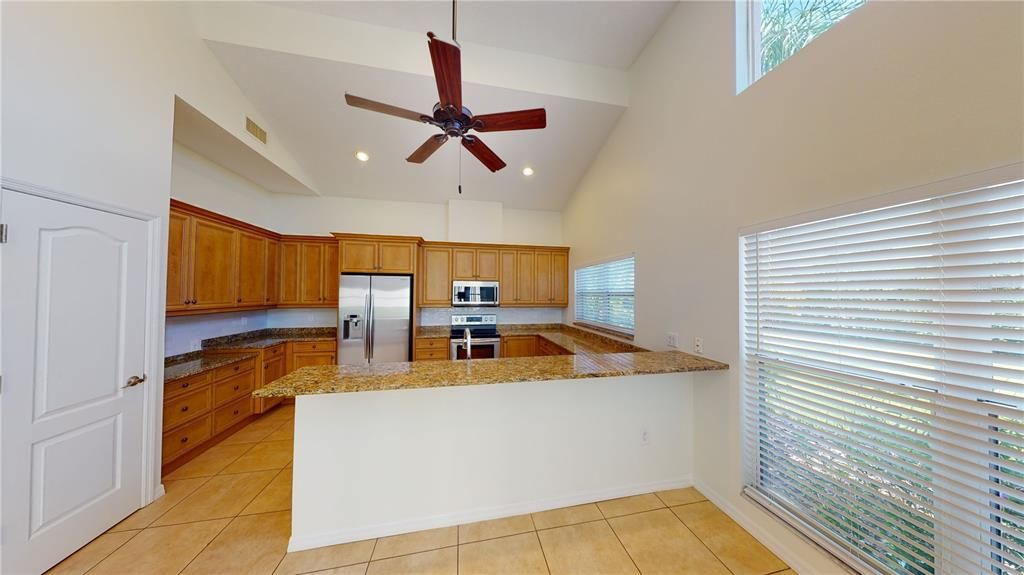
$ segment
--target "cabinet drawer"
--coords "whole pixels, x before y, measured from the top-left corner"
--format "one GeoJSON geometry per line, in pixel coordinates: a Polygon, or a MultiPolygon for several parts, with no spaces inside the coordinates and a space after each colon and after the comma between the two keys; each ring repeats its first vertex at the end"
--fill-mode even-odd
{"type": "Polygon", "coordinates": [[[254,373],[250,371],[213,384],[213,402],[216,407],[240,397],[248,397],[254,389],[254,373]]]}
{"type": "Polygon", "coordinates": [[[264,361],[268,361],[275,357],[283,357],[285,354],[285,344],[283,343],[264,349],[264,361]]]}
{"type": "Polygon", "coordinates": [[[217,434],[248,417],[252,411],[252,400],[249,398],[241,398],[216,409],[213,415],[213,433],[217,434]]]}
{"type": "Polygon", "coordinates": [[[163,423],[164,429],[170,429],[207,413],[211,406],[211,390],[209,386],[174,397],[165,400],[163,411],[163,423]]]}
{"type": "Polygon", "coordinates": [[[165,399],[191,391],[193,391],[209,384],[212,379],[212,372],[208,371],[207,372],[170,382],[164,384],[164,397],[165,399]]]}
{"type": "Polygon", "coordinates": [[[218,368],[214,372],[214,381],[218,381],[246,371],[252,370],[255,365],[255,358],[251,358],[218,368]]]}
{"type": "Polygon", "coordinates": [[[164,434],[162,443],[163,463],[165,464],[182,454],[201,444],[211,436],[212,427],[212,416],[208,414],[172,431],[164,434]]]}
{"type": "Polygon", "coordinates": [[[415,351],[415,360],[419,361],[424,360],[445,360],[449,359],[449,349],[429,349],[417,348],[415,351]]]}
{"type": "Polygon", "coordinates": [[[436,337],[438,338],[431,337],[433,338],[417,338],[415,341],[415,349],[447,349],[449,346],[449,338],[436,337]]]}
{"type": "Polygon", "coordinates": [[[292,344],[294,352],[307,352],[318,351],[329,352],[334,351],[336,344],[332,341],[318,341],[314,342],[293,342],[292,344]]]}

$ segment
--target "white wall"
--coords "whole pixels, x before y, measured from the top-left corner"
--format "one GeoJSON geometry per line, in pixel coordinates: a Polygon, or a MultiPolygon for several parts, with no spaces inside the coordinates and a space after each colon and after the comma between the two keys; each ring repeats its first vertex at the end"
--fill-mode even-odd
{"type": "Polygon", "coordinates": [[[273,229],[276,223],[272,204],[275,195],[251,181],[214,163],[191,149],[175,143],[173,147],[171,182],[171,197],[197,206],[230,216],[261,227],[273,229]]]}
{"type": "Polygon", "coordinates": [[[1024,44],[1024,3],[870,2],[742,93],[735,95],[733,5],[729,2],[688,2],[680,3],[631,69],[631,103],[564,211],[563,232],[574,264],[635,251],[637,264],[637,344],[663,350],[666,331],[677,331],[688,349],[695,335],[703,336],[706,355],[732,364],[729,373],[695,375],[696,484],[806,573],[836,573],[837,567],[740,497],[741,479],[739,380],[738,228],[886,192],[1021,161],[1024,152],[1024,44]]]}
{"type": "Polygon", "coordinates": [[[690,485],[692,466],[692,385],[699,374],[665,374],[655,375],[299,396],[296,410],[291,551],[468,522],[484,520],[690,485]]]}

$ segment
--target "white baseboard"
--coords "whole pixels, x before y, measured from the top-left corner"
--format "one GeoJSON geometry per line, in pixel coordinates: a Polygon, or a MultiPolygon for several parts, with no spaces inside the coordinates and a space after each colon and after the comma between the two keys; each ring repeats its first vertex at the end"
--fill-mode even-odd
{"type": "Polygon", "coordinates": [[[481,508],[446,514],[415,518],[396,522],[368,526],[357,529],[338,531],[300,537],[290,537],[288,552],[293,552],[350,542],[456,525],[554,509],[665,490],[693,486],[692,477],[686,476],[673,479],[628,486],[605,489],[559,497],[492,507],[481,508]]]}
{"type": "MultiPolygon", "coordinates": [[[[729,516],[790,567],[799,574],[810,575],[849,575],[848,571],[837,565],[834,571],[824,572],[819,568],[819,563],[811,564],[805,555],[784,542],[775,534],[756,521],[747,513],[735,506],[730,499],[724,497],[710,486],[698,481],[695,486],[704,496],[729,516]]],[[[789,525],[780,527],[784,529],[790,529],[789,525]]],[[[828,556],[823,552],[819,551],[824,558],[828,556]]],[[[813,548],[813,544],[807,543],[808,546],[813,548]]],[[[771,517],[766,511],[765,516],[771,517]]],[[[772,520],[779,520],[772,517],[772,520]]]]}

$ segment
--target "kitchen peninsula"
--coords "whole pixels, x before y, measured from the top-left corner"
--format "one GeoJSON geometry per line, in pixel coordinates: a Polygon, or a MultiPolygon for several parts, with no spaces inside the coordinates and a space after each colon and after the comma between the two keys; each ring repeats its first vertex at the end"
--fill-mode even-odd
{"type": "Polygon", "coordinates": [[[257,398],[296,397],[291,551],[495,518],[691,485],[691,416],[693,373],[727,370],[727,364],[679,352],[620,351],[638,348],[599,337],[589,337],[571,327],[547,328],[533,332],[518,330],[517,335],[535,335],[565,352],[557,355],[476,360],[403,362],[352,366],[315,366],[300,369],[253,393],[257,398]]]}

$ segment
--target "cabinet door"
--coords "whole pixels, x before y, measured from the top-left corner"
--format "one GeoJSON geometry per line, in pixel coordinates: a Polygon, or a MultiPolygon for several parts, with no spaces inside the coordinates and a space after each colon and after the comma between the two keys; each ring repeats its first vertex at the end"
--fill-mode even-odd
{"type": "Polygon", "coordinates": [[[235,306],[238,233],[234,228],[201,218],[194,218],[192,227],[193,237],[191,258],[192,264],[192,299],[196,302],[189,309],[219,308],[235,306]]]}
{"type": "Polygon", "coordinates": [[[534,302],[535,298],[534,273],[535,263],[535,253],[531,250],[517,250],[516,281],[516,303],[521,304],[529,304],[534,302]]]}
{"type": "Polygon", "coordinates": [[[423,260],[419,279],[420,285],[420,305],[438,307],[450,307],[452,299],[451,270],[452,249],[446,248],[425,247],[423,251],[423,260]]]}
{"type": "Polygon", "coordinates": [[[190,238],[191,218],[186,214],[171,209],[169,216],[168,225],[167,289],[166,294],[166,310],[170,311],[186,309],[191,296],[189,288],[190,253],[190,238]]]}
{"type": "Polygon", "coordinates": [[[302,243],[300,249],[300,286],[299,299],[300,303],[318,304],[323,302],[323,244],[317,243],[302,243]]]}
{"type": "Polygon", "coordinates": [[[276,305],[279,301],[280,277],[280,259],[279,252],[280,242],[273,240],[268,240],[267,245],[265,270],[266,270],[265,282],[266,286],[265,302],[270,305],[276,305]]]}
{"type": "Polygon", "coordinates": [[[237,295],[236,303],[241,306],[254,305],[266,305],[266,264],[267,238],[243,231],[238,236],[237,295]]]}
{"type": "Polygon", "coordinates": [[[502,338],[502,353],[503,357],[528,357],[537,355],[536,336],[507,336],[502,338]]]}
{"type": "Polygon", "coordinates": [[[415,257],[417,244],[410,242],[381,242],[378,246],[378,271],[388,273],[414,273],[415,265],[415,257]]]}
{"type": "Polygon", "coordinates": [[[284,242],[280,244],[280,276],[279,303],[286,304],[300,303],[300,249],[302,244],[298,243],[284,242]]]}
{"type": "Polygon", "coordinates": [[[373,272],[377,270],[377,242],[366,240],[341,240],[341,272],[373,272]]]}
{"type": "Polygon", "coordinates": [[[332,243],[323,245],[324,258],[323,256],[323,298],[325,303],[337,303],[339,298],[339,247],[337,243],[332,243]]]}
{"type": "Polygon", "coordinates": [[[277,356],[264,360],[263,369],[264,367],[263,380],[262,386],[266,386],[286,374],[286,356],[282,354],[277,356]]]}
{"type": "Polygon", "coordinates": [[[476,249],[476,273],[477,279],[482,280],[491,281],[499,279],[499,266],[498,264],[499,254],[498,250],[488,249],[476,249]]]}
{"type": "Polygon", "coordinates": [[[457,279],[472,280],[476,279],[476,250],[469,248],[454,248],[452,251],[452,278],[457,279]]]}
{"type": "Polygon", "coordinates": [[[499,302],[501,306],[512,305],[518,304],[518,295],[516,277],[516,251],[512,250],[501,250],[499,257],[499,302]]]}
{"type": "Polygon", "coordinates": [[[308,366],[335,365],[335,356],[333,352],[295,352],[293,355],[293,370],[308,366]]]}
{"type": "Polygon", "coordinates": [[[551,262],[551,279],[553,303],[564,306],[568,306],[568,254],[563,252],[553,252],[551,262]]]}
{"type": "Polygon", "coordinates": [[[537,304],[548,304],[553,302],[553,297],[551,275],[551,266],[552,256],[551,252],[543,251],[537,251],[535,255],[535,286],[534,299],[537,304]]]}

